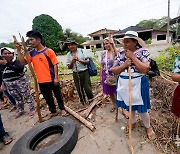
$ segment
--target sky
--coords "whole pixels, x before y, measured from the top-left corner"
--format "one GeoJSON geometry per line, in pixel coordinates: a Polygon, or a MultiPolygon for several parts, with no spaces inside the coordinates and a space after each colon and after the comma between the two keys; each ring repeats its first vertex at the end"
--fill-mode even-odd
{"type": "MultiPolygon", "coordinates": [[[[0,0],[0,43],[4,42],[8,43],[12,41],[12,35],[16,35],[17,38],[19,38],[19,33],[25,37],[26,32],[32,29],[32,22],[35,17],[43,14],[47,14],[54,18],[61,25],[63,29],[70,28],[74,32],[81,33],[84,37],[91,33],[104,28],[115,30],[123,29],[130,26],[134,26],[143,20],[155,19],[159,19],[163,17],[168,15],[168,0],[0,0]]],[[[180,0],[170,0],[170,18],[173,18],[177,16],[180,5],[180,0]]]]}

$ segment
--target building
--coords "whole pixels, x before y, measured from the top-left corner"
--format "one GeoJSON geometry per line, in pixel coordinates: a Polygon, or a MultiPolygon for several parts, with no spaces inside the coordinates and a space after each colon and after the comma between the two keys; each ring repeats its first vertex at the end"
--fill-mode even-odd
{"type": "MultiPolygon", "coordinates": [[[[169,25],[172,26],[176,26],[176,32],[174,34],[173,39],[178,40],[180,40],[180,32],[178,32],[180,28],[180,16],[178,16],[174,18],[169,21],[169,25]]],[[[167,28],[167,23],[165,24],[161,27],[161,29],[166,30],[167,28]]]]}
{"type": "Polygon", "coordinates": [[[107,36],[112,35],[117,32],[119,31],[115,30],[112,30],[104,28],[105,29],[101,29],[95,32],[88,34],[89,37],[90,35],[90,40],[87,41],[83,43],[82,44],[85,50],[86,49],[91,49],[95,48],[97,50],[102,50],[104,49],[103,44],[103,42],[104,38],[109,37],[107,36]]]}
{"type": "MultiPolygon", "coordinates": [[[[145,41],[147,43],[151,42],[151,44],[160,44],[167,43],[167,31],[165,30],[157,30],[150,28],[142,28],[134,26],[130,26],[130,27],[124,29],[117,32],[113,35],[113,38],[120,38],[124,37],[124,34],[128,31],[135,31],[137,32],[139,37],[145,41]]],[[[172,39],[173,31],[170,31],[169,36],[169,40],[171,40],[172,39]]]]}

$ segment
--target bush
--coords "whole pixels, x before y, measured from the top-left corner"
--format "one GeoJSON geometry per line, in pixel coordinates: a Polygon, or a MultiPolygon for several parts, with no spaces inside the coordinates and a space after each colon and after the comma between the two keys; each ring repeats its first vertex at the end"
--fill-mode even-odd
{"type": "Polygon", "coordinates": [[[172,71],[172,67],[175,60],[178,55],[180,55],[180,46],[178,47],[172,47],[174,46],[170,47],[166,49],[156,58],[154,58],[154,59],[157,63],[160,70],[171,71],[172,71]]]}
{"type": "Polygon", "coordinates": [[[152,43],[152,39],[150,37],[146,42],[148,43],[146,44],[151,44],[152,43]]]}

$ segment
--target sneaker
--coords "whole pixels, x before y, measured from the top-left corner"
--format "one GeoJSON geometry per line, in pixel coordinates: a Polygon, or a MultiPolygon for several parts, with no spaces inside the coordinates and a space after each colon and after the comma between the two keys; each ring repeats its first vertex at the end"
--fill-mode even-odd
{"type": "Polygon", "coordinates": [[[20,111],[16,114],[15,119],[16,119],[23,115],[25,112],[24,111],[20,111]]]}
{"type": "Polygon", "coordinates": [[[10,144],[13,140],[9,135],[7,135],[3,137],[4,146],[5,145],[10,144]]]}

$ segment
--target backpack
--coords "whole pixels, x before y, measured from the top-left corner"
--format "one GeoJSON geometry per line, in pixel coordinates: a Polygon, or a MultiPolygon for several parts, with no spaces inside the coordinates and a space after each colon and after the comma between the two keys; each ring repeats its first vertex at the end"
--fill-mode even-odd
{"type": "Polygon", "coordinates": [[[154,62],[154,60],[150,58],[150,69],[148,73],[147,74],[149,78],[155,77],[156,76],[160,76],[160,72],[157,64],[155,60],[154,62]]]}
{"type": "MultiPolygon", "coordinates": [[[[93,61],[92,58],[88,57],[84,59],[87,60],[88,58],[89,62],[87,65],[88,71],[90,76],[96,76],[97,74],[97,70],[96,66],[93,61]]],[[[83,50],[81,49],[82,54],[83,52],[83,50]]]]}
{"type": "Polygon", "coordinates": [[[92,58],[88,57],[87,59],[89,59],[89,63],[87,64],[88,70],[90,76],[96,76],[97,74],[97,70],[96,66],[93,61],[92,58]]]}

